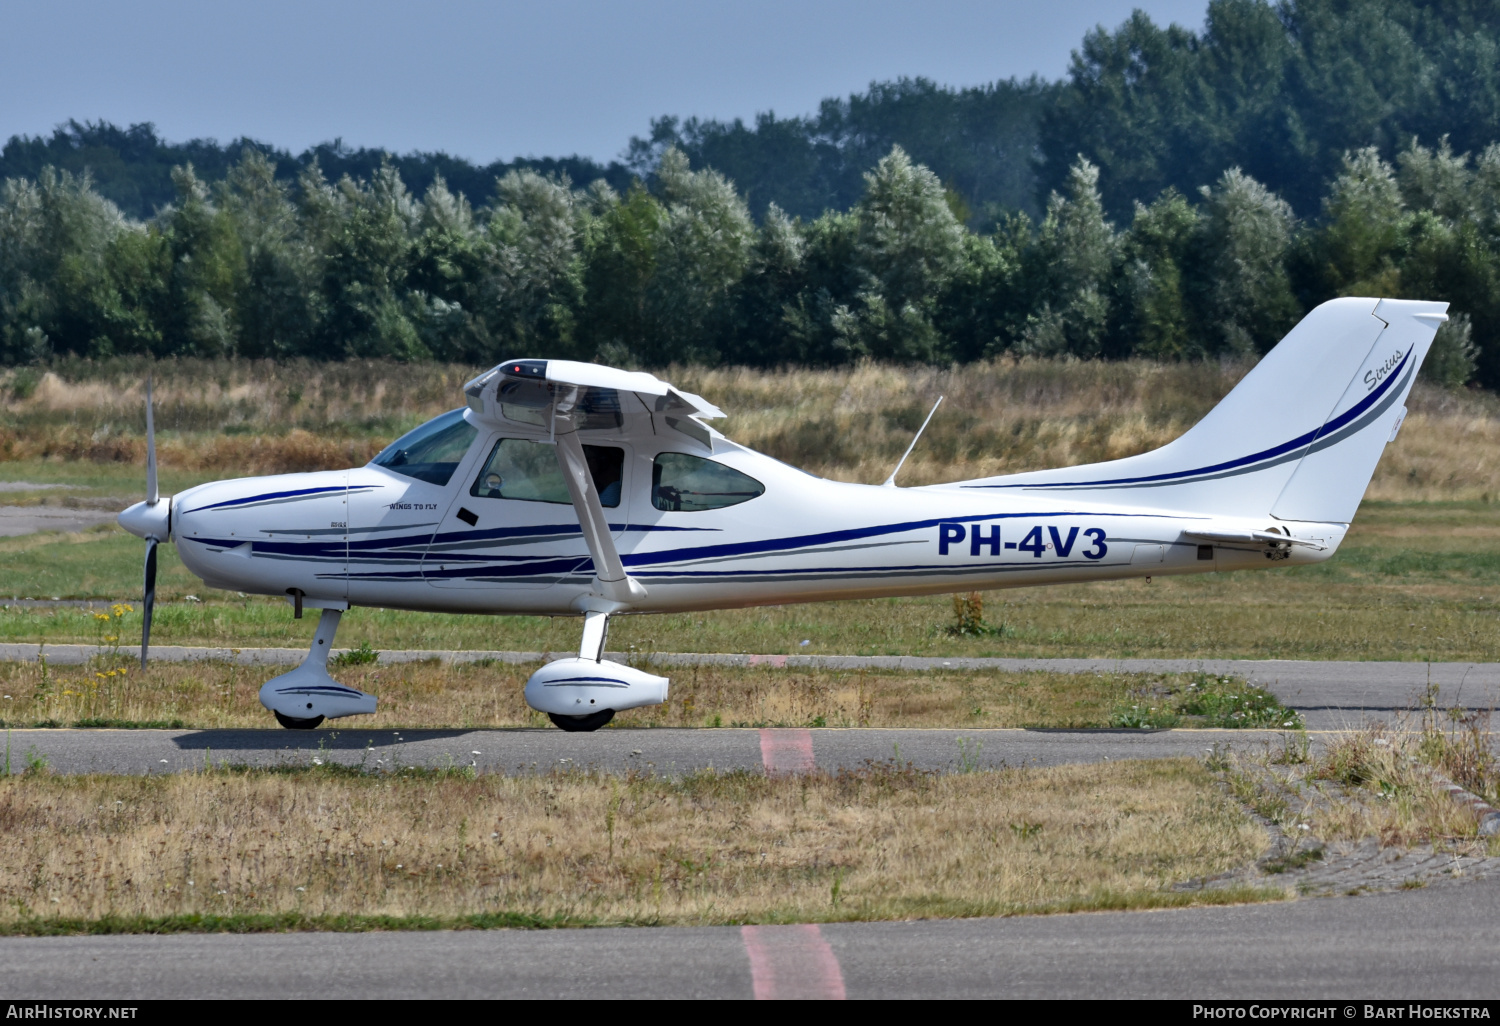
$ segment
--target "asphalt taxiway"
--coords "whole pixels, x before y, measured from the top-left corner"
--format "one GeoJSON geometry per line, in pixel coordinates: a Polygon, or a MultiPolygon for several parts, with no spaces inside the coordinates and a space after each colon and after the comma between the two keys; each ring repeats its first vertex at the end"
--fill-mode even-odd
{"type": "Polygon", "coordinates": [[[335,934],[118,936],[0,939],[0,993],[11,999],[282,998],[390,999],[397,998],[1105,998],[1402,1000],[1433,999],[1457,1004],[1498,994],[1494,953],[1500,945],[1500,878],[1357,897],[1163,911],[805,926],[335,934]]]}
{"type": "Polygon", "coordinates": [[[609,729],[590,734],[569,734],[555,729],[374,731],[351,724],[328,730],[13,730],[9,740],[13,768],[19,769],[28,755],[40,756],[54,772],[143,774],[190,771],[212,766],[304,766],[331,762],[379,771],[424,768],[472,767],[479,772],[530,773],[564,770],[619,772],[630,770],[670,774],[700,770],[786,771],[856,769],[871,763],[892,762],[938,772],[1179,756],[1200,756],[1217,745],[1227,749],[1284,745],[1284,732],[1233,730],[1120,730],[752,729],[609,729]]]}

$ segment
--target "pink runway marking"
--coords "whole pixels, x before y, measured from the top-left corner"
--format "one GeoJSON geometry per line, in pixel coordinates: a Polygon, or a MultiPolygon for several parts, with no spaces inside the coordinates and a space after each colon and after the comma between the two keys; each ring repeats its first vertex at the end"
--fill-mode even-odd
{"type": "Polygon", "coordinates": [[[787,660],[787,655],[751,655],[749,662],[749,666],[768,665],[777,668],[785,668],[787,660]]]}
{"type": "Polygon", "coordinates": [[[742,926],[742,938],[750,962],[755,1000],[845,1000],[846,992],[839,962],[816,924],[782,926],[742,926]]]}
{"type": "Polygon", "coordinates": [[[759,731],[763,765],[768,774],[804,772],[812,770],[815,766],[811,733],[806,729],[767,729],[759,731]]]}

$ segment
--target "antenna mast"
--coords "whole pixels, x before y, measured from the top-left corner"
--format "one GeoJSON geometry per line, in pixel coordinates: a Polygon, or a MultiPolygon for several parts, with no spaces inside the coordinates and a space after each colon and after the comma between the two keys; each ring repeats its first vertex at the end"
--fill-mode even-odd
{"type": "Polygon", "coordinates": [[[935,414],[944,397],[940,396],[917,432],[912,441],[892,472],[883,484],[884,487],[896,487],[894,482],[897,475],[935,414]]]}

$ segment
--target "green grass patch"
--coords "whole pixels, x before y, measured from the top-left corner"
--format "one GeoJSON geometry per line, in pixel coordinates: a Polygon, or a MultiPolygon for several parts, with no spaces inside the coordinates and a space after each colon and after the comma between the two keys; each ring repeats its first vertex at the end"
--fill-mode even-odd
{"type": "Polygon", "coordinates": [[[1283,705],[1271,692],[1236,677],[1196,673],[1188,675],[1154,675],[1144,684],[1132,689],[1131,701],[1117,708],[1110,723],[1116,727],[1151,728],[1188,727],[1230,729],[1277,729],[1302,730],[1304,726],[1301,714],[1283,705]]]}
{"type": "MultiPolygon", "coordinates": [[[[541,930],[682,925],[651,915],[624,917],[506,912],[451,916],[312,915],[289,911],[277,914],[189,914],[165,916],[104,916],[98,919],[40,918],[0,921],[0,936],[48,937],[147,934],[249,934],[319,932],[339,933],[469,931],[500,929],[541,930]]],[[[883,904],[809,912],[803,909],[770,910],[760,915],[710,916],[697,921],[705,925],[771,925],[817,923],[875,922],[914,918],[931,919],[987,918],[1116,911],[1135,911],[1240,905],[1288,900],[1290,894],[1283,888],[1244,886],[1183,891],[1111,891],[1060,901],[1036,903],[998,903],[937,897],[917,898],[883,904]]]]}
{"type": "Polygon", "coordinates": [[[1281,874],[1298,870],[1312,864],[1323,860],[1325,853],[1324,847],[1318,846],[1300,850],[1287,855],[1266,860],[1260,864],[1262,870],[1269,874],[1281,874]]]}

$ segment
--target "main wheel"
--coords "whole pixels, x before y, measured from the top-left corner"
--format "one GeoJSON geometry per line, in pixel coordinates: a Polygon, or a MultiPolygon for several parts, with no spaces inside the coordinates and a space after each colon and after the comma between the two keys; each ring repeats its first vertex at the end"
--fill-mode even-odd
{"type": "Polygon", "coordinates": [[[556,726],[567,732],[591,732],[599,729],[611,721],[615,713],[614,709],[607,709],[602,711],[582,716],[573,716],[549,713],[549,717],[556,726]]]}
{"type": "Polygon", "coordinates": [[[324,716],[318,716],[306,718],[289,717],[278,711],[273,710],[274,716],[284,728],[296,730],[311,730],[320,725],[324,720],[324,716]]]}

